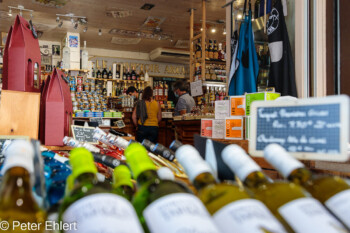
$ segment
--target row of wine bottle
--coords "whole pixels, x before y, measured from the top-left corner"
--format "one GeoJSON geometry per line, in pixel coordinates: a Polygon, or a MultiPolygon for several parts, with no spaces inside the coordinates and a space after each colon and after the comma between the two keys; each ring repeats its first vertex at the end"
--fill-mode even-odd
{"type": "MultiPolygon", "coordinates": [[[[344,180],[337,176],[313,177],[303,164],[293,158],[279,145],[273,144],[266,147],[264,152],[266,160],[278,169],[289,181],[273,181],[266,176],[258,165],[238,145],[229,145],[221,152],[222,159],[241,181],[244,186],[231,182],[218,182],[211,168],[194,147],[174,141],[169,151],[175,151],[175,160],[182,165],[190,181],[198,192],[195,196],[186,185],[180,182],[162,178],[159,174],[146,149],[139,143],[131,143],[126,147],[124,154],[128,167],[119,164],[114,170],[114,184],[98,181],[93,155],[84,148],[77,148],[71,151],[69,161],[73,172],[67,180],[66,193],[59,209],[58,219],[67,229],[60,228],[60,232],[149,232],[158,233],[201,232],[205,233],[228,232],[299,232],[303,233],[318,232],[349,232],[350,224],[350,185],[344,180]],[[137,189],[135,193],[131,179],[131,173],[136,182],[137,189]]],[[[32,163],[33,151],[25,141],[18,141],[10,145],[6,151],[6,158],[3,170],[5,174],[0,193],[0,221],[8,221],[13,229],[16,225],[9,221],[16,221],[39,223],[45,221],[46,216],[38,207],[30,193],[30,176],[33,171],[32,163]]],[[[210,139],[206,143],[212,143],[210,139]]]]}

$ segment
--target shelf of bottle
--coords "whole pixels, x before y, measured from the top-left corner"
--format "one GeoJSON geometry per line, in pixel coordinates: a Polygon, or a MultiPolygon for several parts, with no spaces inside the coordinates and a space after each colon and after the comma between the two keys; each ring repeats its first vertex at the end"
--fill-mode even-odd
{"type": "Polygon", "coordinates": [[[79,69],[62,69],[62,70],[67,72],[72,71],[84,72],[85,73],[89,72],[89,70],[79,69]]]}
{"type": "Polygon", "coordinates": [[[204,81],[202,84],[205,86],[226,86],[226,82],[216,81],[204,81]]]}
{"type": "Polygon", "coordinates": [[[140,79],[139,81],[135,80],[128,80],[112,79],[108,79],[98,78],[88,77],[88,79],[98,80],[107,81],[121,82],[132,83],[146,83],[146,81],[141,81],[140,79]]]}
{"type": "MultiPolygon", "coordinates": [[[[205,59],[205,63],[209,64],[207,63],[213,64],[224,65],[226,64],[226,60],[214,59],[205,59]]],[[[202,61],[201,59],[197,59],[197,58],[193,60],[193,63],[201,63],[202,61]]]]}

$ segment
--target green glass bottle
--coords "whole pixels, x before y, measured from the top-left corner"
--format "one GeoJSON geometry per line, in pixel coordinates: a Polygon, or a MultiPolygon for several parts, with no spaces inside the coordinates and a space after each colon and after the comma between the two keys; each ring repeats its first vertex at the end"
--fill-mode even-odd
{"type": "Polygon", "coordinates": [[[134,193],[134,189],[133,185],[131,181],[131,175],[130,171],[128,167],[124,165],[119,165],[119,166],[115,168],[113,174],[113,178],[114,182],[113,183],[113,193],[115,193],[119,195],[124,197],[130,201],[131,201],[134,193]]]}
{"type": "Polygon", "coordinates": [[[222,152],[222,157],[224,161],[241,181],[254,192],[254,197],[263,202],[283,225],[291,232],[305,233],[316,232],[338,233],[347,231],[338,220],[334,217],[323,207],[321,203],[314,198],[300,186],[293,183],[279,181],[273,182],[262,173],[261,169],[246,153],[242,148],[236,145],[228,145],[222,152]]]}
{"type": "Polygon", "coordinates": [[[325,175],[321,176],[312,176],[311,172],[299,161],[291,156],[284,148],[277,144],[269,144],[264,151],[264,158],[271,164],[286,178],[291,181],[304,187],[311,195],[322,203],[336,216],[350,229],[350,185],[343,179],[338,176],[329,176],[325,175]]]}
{"type": "Polygon", "coordinates": [[[19,140],[11,143],[4,154],[6,158],[2,170],[1,170],[4,175],[0,189],[0,231],[7,232],[25,233],[28,232],[44,232],[45,228],[45,222],[46,216],[44,211],[40,209],[32,195],[32,185],[34,169],[33,159],[34,157],[34,151],[33,147],[28,141],[19,140]]]}
{"type": "Polygon", "coordinates": [[[209,214],[199,199],[190,192],[185,186],[170,180],[163,180],[158,177],[155,166],[147,154],[147,150],[139,143],[131,143],[125,151],[124,154],[130,167],[134,177],[137,181],[138,189],[134,197],[133,202],[135,209],[146,232],[158,233],[195,232],[206,232],[214,233],[219,231],[214,224],[209,214]]]}
{"type": "MultiPolygon", "coordinates": [[[[190,180],[198,191],[197,195],[204,204],[209,212],[213,217],[216,224],[222,233],[241,232],[259,233],[266,232],[287,232],[283,227],[265,206],[264,204],[257,200],[251,198],[245,190],[232,183],[217,183],[210,167],[202,158],[198,152],[193,146],[187,145],[182,145],[176,152],[176,157],[178,161],[184,168],[190,180]]],[[[209,139],[206,143],[212,143],[209,139]]]]}
{"type": "Polygon", "coordinates": [[[116,233],[127,232],[143,232],[131,203],[124,198],[108,191],[112,188],[105,183],[100,183],[96,177],[97,169],[94,164],[93,155],[89,151],[84,148],[76,148],[71,151],[69,160],[72,167],[72,175],[74,178],[74,186],[69,195],[65,197],[60,208],[59,219],[66,227],[66,229],[61,229],[61,232],[74,232],[78,233],[95,232],[112,232],[116,233]]]}

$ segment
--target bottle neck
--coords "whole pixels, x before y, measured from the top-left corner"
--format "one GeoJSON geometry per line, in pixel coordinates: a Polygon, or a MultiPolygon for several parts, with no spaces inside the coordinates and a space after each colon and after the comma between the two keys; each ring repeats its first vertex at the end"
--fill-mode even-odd
{"type": "Polygon", "coordinates": [[[300,185],[304,185],[311,181],[312,174],[311,173],[308,169],[304,167],[300,167],[300,168],[295,169],[290,173],[288,177],[286,177],[288,180],[292,182],[300,185]]]}
{"type": "Polygon", "coordinates": [[[131,201],[133,196],[134,192],[133,188],[127,185],[121,185],[119,186],[114,188],[114,193],[118,194],[118,195],[122,196],[128,200],[131,201]]]}
{"type": "Polygon", "coordinates": [[[198,191],[208,186],[208,185],[212,185],[217,183],[213,175],[209,172],[205,172],[200,174],[199,174],[192,182],[194,186],[198,191]]]}
{"type": "Polygon", "coordinates": [[[96,184],[98,183],[98,180],[96,174],[88,172],[89,173],[84,173],[77,176],[74,183],[85,184],[89,183],[96,184]]]}
{"type": "Polygon", "coordinates": [[[5,173],[0,191],[0,203],[4,200],[13,200],[17,198],[28,199],[33,199],[32,194],[32,186],[29,173],[25,168],[19,167],[12,167],[5,173]]]}
{"type": "Polygon", "coordinates": [[[270,179],[263,173],[260,171],[253,171],[255,172],[251,172],[244,180],[243,183],[249,188],[258,188],[263,186],[269,183],[271,183],[270,179]]]}
{"type": "Polygon", "coordinates": [[[159,178],[157,174],[156,170],[146,170],[139,174],[139,176],[137,178],[137,182],[139,186],[145,185],[144,184],[149,182],[149,181],[158,179],[159,181],[159,178]]]}

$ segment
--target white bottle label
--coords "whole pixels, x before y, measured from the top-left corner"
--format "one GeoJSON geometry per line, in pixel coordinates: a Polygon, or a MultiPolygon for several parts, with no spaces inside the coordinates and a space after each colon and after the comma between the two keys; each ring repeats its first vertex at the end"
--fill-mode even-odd
{"type": "Polygon", "coordinates": [[[66,233],[71,232],[77,233],[96,232],[131,233],[142,233],[143,231],[132,205],[124,198],[114,194],[104,193],[87,196],[75,202],[70,206],[67,209],[64,213],[62,218],[64,223],[76,223],[76,229],[73,228],[66,231],[66,233]]]}
{"type": "Polygon", "coordinates": [[[290,202],[280,207],[278,210],[281,215],[287,222],[295,232],[302,233],[318,232],[319,233],[332,233],[347,232],[341,224],[323,207],[321,203],[316,200],[312,198],[300,198],[290,202]]]}
{"type": "Polygon", "coordinates": [[[222,233],[243,232],[261,233],[268,232],[281,233],[285,233],[286,231],[280,223],[276,219],[266,207],[260,201],[252,199],[243,199],[231,203],[225,206],[216,212],[213,216],[215,222],[219,229],[222,233]]]}
{"type": "Polygon", "coordinates": [[[326,206],[343,222],[346,226],[350,228],[350,189],[349,189],[339,193],[328,199],[325,203],[326,206]]]}
{"type": "Polygon", "coordinates": [[[144,210],[143,214],[150,232],[155,233],[183,233],[190,232],[213,233],[218,233],[219,231],[214,224],[214,223],[206,209],[198,198],[191,194],[183,193],[178,193],[176,194],[172,194],[158,199],[152,203],[144,210]]]}

